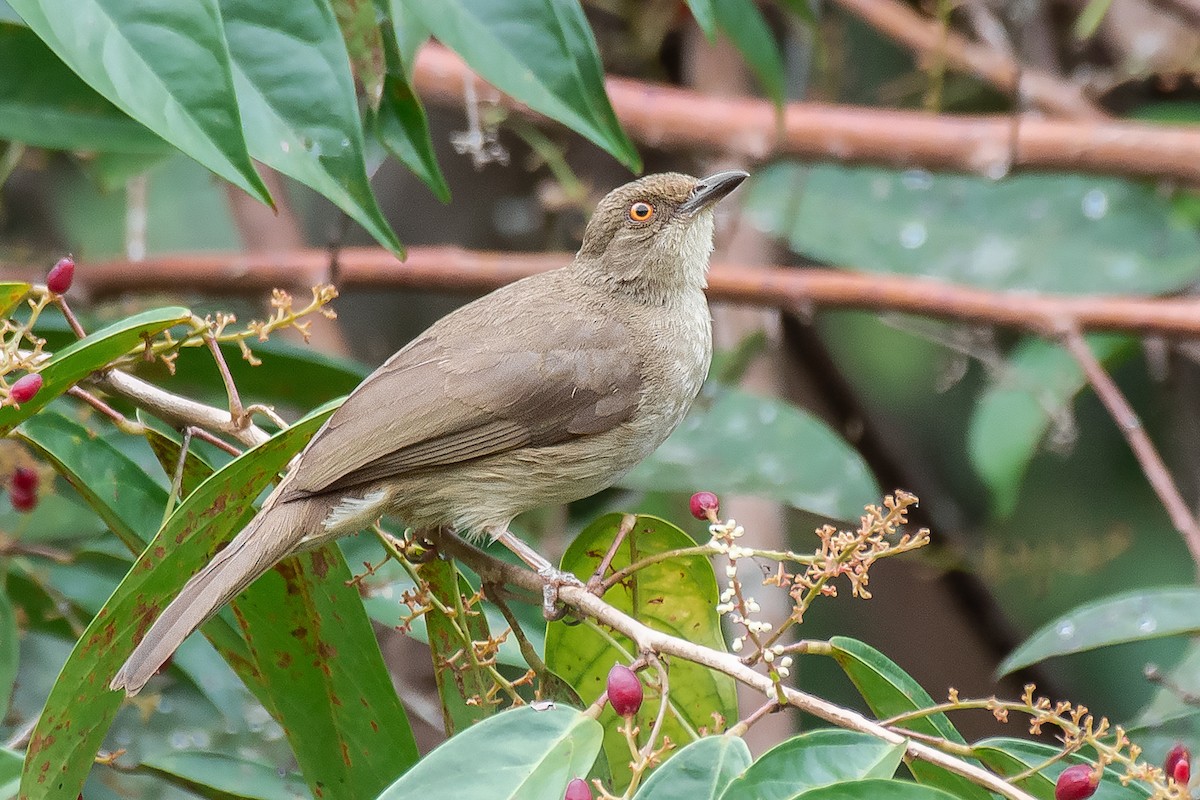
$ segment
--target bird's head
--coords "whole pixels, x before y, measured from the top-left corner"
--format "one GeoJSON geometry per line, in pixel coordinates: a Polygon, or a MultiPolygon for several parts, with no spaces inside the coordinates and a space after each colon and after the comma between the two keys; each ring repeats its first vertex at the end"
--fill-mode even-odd
{"type": "Polygon", "coordinates": [[[575,265],[590,278],[635,292],[657,293],[680,288],[703,288],[713,241],[713,207],[748,177],[744,171],[724,171],[702,179],[678,173],[666,173],[649,175],[615,189],[601,200],[587,226],[575,265]]]}

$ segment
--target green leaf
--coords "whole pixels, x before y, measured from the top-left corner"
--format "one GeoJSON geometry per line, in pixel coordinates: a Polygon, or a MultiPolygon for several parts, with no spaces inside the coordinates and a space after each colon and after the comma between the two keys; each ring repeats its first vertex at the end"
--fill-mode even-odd
{"type": "MultiPolygon", "coordinates": [[[[5,573],[0,571],[0,718],[6,715],[19,665],[18,661],[20,634],[13,608],[4,586],[5,573]]],[[[4,779],[0,777],[0,785],[4,779]]]]}
{"type": "MultiPolygon", "coordinates": [[[[0,281],[0,317],[7,315],[21,300],[32,288],[30,284],[22,282],[0,281]]],[[[4,52],[0,49],[0,53],[4,52]]]]}
{"type": "Polygon", "coordinates": [[[363,136],[345,44],[327,0],[307,0],[270,5],[252,0],[219,0],[231,57],[233,77],[251,156],[314,189],[342,209],[380,243],[399,255],[403,248],[378,207],[368,181],[363,154],[363,136]]]}
{"type": "Polygon", "coordinates": [[[711,41],[715,40],[717,31],[717,24],[716,11],[713,7],[719,0],[687,0],[687,4],[695,20],[707,38],[711,41]]]}
{"type": "MultiPolygon", "coordinates": [[[[711,564],[705,556],[695,555],[661,561],[642,569],[604,594],[605,601],[650,627],[700,645],[726,650],[716,609],[719,592],[711,564]]],[[[604,691],[607,675],[614,663],[629,663],[636,649],[630,641],[617,634],[611,639],[584,625],[571,626],[561,621],[548,625],[545,661],[551,670],[572,685],[585,702],[592,702],[604,691]],[[613,646],[614,639],[622,649],[613,646]]],[[[703,666],[678,659],[669,663],[670,710],[662,732],[678,745],[694,738],[689,731],[711,725],[715,713],[729,720],[737,717],[736,691],[732,679],[703,666]]],[[[694,546],[694,541],[678,528],[659,518],[638,516],[611,563],[614,571],[656,553],[694,546]]],[[[571,544],[562,559],[561,568],[585,579],[591,576],[610,547],[626,515],[610,513],[595,520],[571,544]]],[[[600,717],[605,726],[605,749],[617,786],[625,786],[630,779],[628,743],[619,732],[615,713],[607,705],[600,717]]],[[[646,687],[646,699],[635,721],[644,733],[650,730],[658,710],[659,698],[653,687],[646,687]]]]}
{"type": "MultiPolygon", "coordinates": [[[[305,778],[314,793],[330,800],[352,800],[375,796],[419,759],[415,741],[388,673],[350,571],[336,544],[287,558],[263,576],[235,604],[251,652],[305,778]]],[[[202,495],[203,486],[193,496],[202,495]]]]}
{"type": "Polygon", "coordinates": [[[254,169],[245,142],[217,0],[174,3],[167,0],[79,0],[66,7],[49,0],[10,0],[10,4],[42,40],[82,79],[121,110],[217,174],[271,206],[271,196],[254,169]]]}
{"type": "Polygon", "coordinates": [[[531,108],[563,124],[599,145],[633,171],[639,171],[642,164],[634,146],[620,127],[605,92],[603,68],[589,24],[577,0],[511,0],[500,4],[491,0],[449,0],[433,3],[422,0],[389,0],[393,20],[410,13],[437,38],[460,55],[484,80],[531,108]]]}
{"type": "MultiPolygon", "coordinates": [[[[877,650],[857,640],[839,636],[831,638],[832,656],[849,678],[877,718],[885,719],[934,706],[933,700],[917,682],[897,665],[877,650]]],[[[990,800],[990,794],[965,778],[923,761],[913,759],[908,767],[919,782],[949,790],[963,800],[990,800]]],[[[898,727],[961,744],[966,741],[944,714],[939,712],[896,723],[898,727]]]]}
{"type": "Polygon", "coordinates": [[[60,414],[47,411],[29,418],[16,433],[64,477],[120,540],[136,556],[154,536],[162,520],[167,495],[165,490],[134,462],[86,427],[60,414]]]}
{"type": "MultiPolygon", "coordinates": [[[[27,27],[0,21],[0,139],[16,141],[48,149],[87,150],[126,153],[174,153],[174,148],[97,93],[73,72],[27,27]]],[[[0,302],[0,315],[8,310],[0,302]]]]}
{"type": "Polygon", "coordinates": [[[251,800],[295,800],[304,796],[302,776],[294,774],[281,775],[277,769],[265,764],[215,753],[188,751],[176,751],[157,754],[143,760],[141,766],[153,774],[162,775],[172,782],[194,790],[198,794],[209,796],[215,791],[223,797],[251,800]]]}
{"type": "MultiPolygon", "coordinates": [[[[871,780],[848,781],[820,787],[795,795],[795,800],[961,800],[961,797],[938,788],[906,781],[870,779],[871,780]]],[[[985,793],[985,797],[992,797],[985,793]]]]}
{"type": "MultiPolygon", "coordinates": [[[[1003,737],[982,740],[973,747],[973,752],[986,767],[1004,777],[1025,773],[1032,769],[1041,769],[1016,783],[1017,786],[1044,800],[1051,800],[1054,796],[1054,785],[1058,775],[1069,766],[1076,764],[1095,765],[1078,754],[1072,754],[1063,759],[1061,749],[1039,742],[1003,737]]],[[[1111,768],[1106,768],[1093,800],[1141,800],[1151,794],[1145,786],[1135,781],[1124,787],[1120,779],[1123,772],[1111,768]]]]}
{"type": "Polygon", "coordinates": [[[1112,0],[1089,0],[1087,4],[1079,14],[1072,28],[1072,32],[1077,40],[1086,40],[1092,37],[1107,14],[1112,4],[1112,0]]]}
{"type": "Polygon", "coordinates": [[[753,0],[716,0],[712,5],[718,27],[729,37],[777,108],[781,108],[785,98],[784,71],[782,57],[773,33],[753,0]]]}
{"type": "Polygon", "coordinates": [[[1052,657],[1081,652],[1111,645],[1177,635],[1193,635],[1200,631],[1200,589],[1193,587],[1161,587],[1135,590],[1083,604],[1041,627],[1006,658],[997,669],[997,674],[1002,676],[1052,657]]]}
{"type": "MultiPolygon", "coordinates": [[[[476,609],[464,615],[451,617],[434,606],[424,614],[437,687],[441,702],[447,735],[452,735],[494,714],[496,707],[485,699],[495,682],[486,668],[473,665],[467,653],[473,641],[487,641],[490,636],[486,617],[476,609]],[[455,621],[465,630],[468,641],[455,629],[455,621]]],[[[431,595],[449,609],[466,608],[466,600],[475,593],[452,562],[436,559],[421,566],[419,572],[431,595]]]]}
{"type": "MultiPolygon", "coordinates": [[[[968,432],[968,450],[973,466],[990,489],[997,516],[1008,517],[1015,510],[1023,478],[1044,437],[1056,419],[1070,413],[1072,401],[1088,382],[1075,359],[1058,344],[1030,338],[1021,343],[1004,361],[996,378],[975,404],[968,432]]],[[[1127,336],[1099,334],[1086,337],[1088,345],[1099,360],[1110,364],[1136,351],[1137,340],[1127,336]]]]}
{"type": "Polygon", "coordinates": [[[872,778],[892,778],[906,753],[904,744],[892,744],[863,733],[833,729],[820,729],[794,737],[776,746],[763,755],[726,789],[723,800],[753,797],[757,800],[786,800],[814,788],[837,783],[872,778]]]}
{"type": "Polygon", "coordinates": [[[1158,294],[1189,286],[1200,273],[1200,232],[1173,213],[1170,202],[1151,185],[1113,178],[1069,174],[1021,173],[998,181],[974,176],[824,165],[808,167],[783,162],[758,172],[745,191],[744,202],[755,223],[767,232],[785,239],[793,251],[825,262],[873,272],[926,276],[990,289],[1103,294],[1158,294]]]}
{"type": "Polygon", "coordinates": [[[752,763],[752,756],[742,737],[728,734],[701,738],[692,742],[676,752],[667,762],[654,770],[635,795],[635,800],[716,800],[730,783],[752,763]]]}
{"type": "Polygon", "coordinates": [[[7,798],[14,797],[18,789],[23,760],[23,754],[4,748],[0,748],[0,798],[7,798]]]}
{"type": "Polygon", "coordinates": [[[825,424],[803,410],[777,399],[760,397],[733,388],[720,388],[714,400],[697,402],[688,417],[657,451],[617,483],[623,487],[646,491],[690,493],[700,489],[729,494],[748,494],[765,497],[833,518],[858,519],[865,504],[878,502],[881,493],[862,457],[825,424]]]}
{"type": "Polygon", "coordinates": [[[143,632],[162,606],[163,598],[171,596],[226,538],[243,526],[252,512],[251,502],[264,485],[298,452],[330,412],[324,409],[250,450],[209,479],[181,504],[79,639],[53,687],[30,740],[21,786],[22,800],[50,800],[78,793],[123,697],[120,693],[107,691],[107,683],[132,651],[134,636],[143,632]]]}
{"type": "Polygon", "coordinates": [[[600,724],[576,710],[562,706],[551,706],[542,710],[527,706],[506,711],[471,727],[439,746],[379,796],[379,800],[560,800],[570,779],[586,775],[600,750],[602,731],[600,724]]]}
{"type": "Polygon", "coordinates": [[[397,29],[389,26],[383,31],[387,70],[383,86],[383,94],[378,109],[369,115],[369,124],[375,136],[388,151],[422,180],[443,203],[450,200],[449,189],[436,158],[425,112],[408,79],[402,53],[399,48],[397,29]]]}
{"type": "Polygon", "coordinates": [[[181,307],[168,307],[140,313],[115,323],[67,346],[53,355],[39,370],[44,382],[39,392],[30,400],[18,407],[10,406],[0,408],[0,435],[5,434],[91,373],[141,345],[146,337],[152,337],[173,326],[187,322],[191,317],[191,312],[181,307]]]}

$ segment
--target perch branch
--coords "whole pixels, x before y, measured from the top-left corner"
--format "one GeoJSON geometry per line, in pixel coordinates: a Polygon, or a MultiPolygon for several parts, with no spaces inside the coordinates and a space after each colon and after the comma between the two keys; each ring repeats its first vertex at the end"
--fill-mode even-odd
{"type": "MultiPolygon", "coordinates": [[[[1071,296],[979,289],[925,278],[822,269],[755,266],[718,261],[709,274],[710,299],[789,309],[827,308],[906,313],[970,324],[997,325],[1054,337],[1066,324],[1084,331],[1113,331],[1181,338],[1200,337],[1200,297],[1188,296],[1159,298],[1100,295],[1071,296]]],[[[268,254],[204,253],[162,255],[134,264],[118,261],[90,265],[76,280],[97,296],[144,289],[194,290],[244,294],[304,281],[316,284],[325,281],[328,258],[323,250],[309,249],[268,254]]],[[[346,248],[340,252],[339,282],[343,288],[386,288],[474,293],[485,292],[528,275],[565,265],[573,257],[567,253],[507,253],[464,250],[456,247],[412,247],[404,264],[380,248],[346,248]]]]}
{"type": "MultiPolygon", "coordinates": [[[[789,704],[843,728],[868,734],[890,743],[904,745],[909,756],[937,765],[1012,800],[1033,800],[1032,796],[989,772],[923,743],[915,741],[864,716],[815,696],[789,687],[779,687],[767,676],[746,665],[735,655],[695,644],[648,627],[581,587],[568,585],[559,589],[559,599],[586,616],[596,620],[631,639],[643,651],[674,656],[711,668],[759,691],[769,700],[774,700],[780,688],[789,704]]],[[[443,537],[440,546],[447,552],[470,566],[487,582],[510,584],[539,594],[544,584],[542,578],[531,571],[496,559],[477,548],[455,537],[443,537]]]]}
{"type": "MultiPolygon", "coordinates": [[[[777,156],[970,172],[1000,178],[1014,168],[1022,168],[1175,179],[1200,184],[1200,130],[1195,126],[1177,126],[1098,119],[1044,119],[1029,115],[954,115],[864,108],[804,102],[786,104],[780,120],[771,102],[750,98],[714,97],[679,88],[610,76],[605,85],[619,121],[631,136],[650,146],[712,150],[749,163],[777,156]]],[[[421,49],[414,70],[414,84],[421,96],[431,102],[461,108],[466,80],[478,80],[456,54],[436,44],[421,49]]],[[[534,114],[516,102],[493,92],[494,100],[521,113],[534,114]]]]}

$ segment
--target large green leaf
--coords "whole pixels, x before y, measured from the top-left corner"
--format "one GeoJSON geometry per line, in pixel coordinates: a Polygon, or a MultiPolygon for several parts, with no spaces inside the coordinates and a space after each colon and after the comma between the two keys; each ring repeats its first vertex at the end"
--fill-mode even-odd
{"type": "Polygon", "coordinates": [[[20,634],[12,605],[4,588],[5,573],[0,571],[0,717],[6,714],[18,668],[19,642],[20,634]]]}
{"type": "Polygon", "coordinates": [[[23,759],[22,754],[5,748],[0,747],[0,798],[6,799],[15,796],[18,788],[23,759]]]}
{"type": "Polygon", "coordinates": [[[297,424],[241,456],[211,478],[180,505],[78,641],[54,685],[31,738],[21,785],[22,800],[53,800],[78,793],[123,697],[120,693],[108,691],[107,684],[132,650],[134,637],[143,632],[167,598],[177,591],[200,563],[209,558],[219,543],[241,528],[252,512],[251,503],[265,484],[294,456],[330,412],[326,411],[297,424]]]}
{"type": "MultiPolygon", "coordinates": [[[[1063,759],[1061,749],[1041,742],[1003,737],[982,740],[973,746],[973,752],[984,765],[1001,776],[1025,774],[1032,769],[1041,768],[1015,784],[1042,800],[1051,800],[1055,795],[1054,789],[1057,775],[1073,764],[1095,764],[1075,753],[1063,759]]],[[[1097,800],[1141,800],[1151,793],[1144,785],[1134,782],[1124,785],[1121,779],[1124,771],[1111,768],[1106,769],[1093,797],[1097,800]]]]}
{"type": "Polygon", "coordinates": [[[468,609],[465,601],[475,593],[451,561],[435,559],[420,567],[420,575],[429,593],[448,609],[464,608],[464,614],[444,613],[434,605],[424,615],[436,681],[441,702],[447,735],[452,735],[494,714],[497,707],[486,700],[487,693],[496,683],[484,666],[476,667],[467,654],[473,641],[487,641],[490,637],[487,619],[479,609],[468,609]],[[468,636],[467,642],[455,628],[455,622],[468,636]]]}
{"type": "Polygon", "coordinates": [[[794,796],[795,800],[961,800],[961,796],[931,786],[898,780],[869,779],[865,780],[841,782],[812,789],[794,796]]]}
{"type": "Polygon", "coordinates": [[[528,706],[504,712],[473,726],[442,744],[379,796],[379,800],[560,800],[570,779],[586,776],[601,747],[602,730],[600,724],[578,711],[564,706],[554,706],[538,710],[528,706]]]}
{"type": "Polygon", "coordinates": [[[77,0],[66,6],[52,0],[11,0],[10,4],[53,51],[90,86],[130,116],[214,172],[268,204],[273,201],[253,166],[246,145],[217,0],[196,0],[182,4],[168,0],[77,0]]]}
{"type": "Polygon", "coordinates": [[[731,735],[706,736],[692,742],[675,753],[667,762],[656,769],[639,789],[634,800],[716,800],[733,780],[751,765],[752,759],[749,749],[742,737],[731,735]]]}
{"type": "MultiPolygon", "coordinates": [[[[1027,339],[1003,362],[993,382],[978,400],[972,415],[968,435],[968,449],[972,464],[990,489],[997,514],[1007,517],[1015,510],[1020,487],[1026,471],[1040,444],[1057,417],[1070,414],[1072,401],[1088,382],[1075,359],[1059,345],[1037,339],[1027,339]]],[[[1091,335],[1086,340],[1097,358],[1110,363],[1136,351],[1137,339],[1116,335],[1091,335]]]]}
{"type": "Polygon", "coordinates": [[[577,0],[452,0],[433,3],[422,0],[390,0],[393,18],[410,13],[439,40],[454,50],[484,79],[512,97],[585,136],[636,172],[640,167],[640,159],[631,141],[622,131],[605,93],[603,69],[590,26],[577,0]]]}
{"type": "Polygon", "coordinates": [[[19,407],[9,406],[0,408],[0,435],[7,433],[85,377],[142,344],[145,338],[154,336],[173,326],[187,322],[191,317],[191,312],[181,307],[167,307],[139,313],[95,332],[55,353],[39,370],[44,382],[40,391],[31,399],[19,407]]]}
{"type": "Polygon", "coordinates": [[[786,240],[794,251],[815,259],[866,271],[926,276],[993,289],[1112,294],[1168,292],[1189,285],[1200,273],[1200,233],[1173,213],[1169,201],[1152,186],[1114,178],[1065,174],[1018,174],[999,181],[973,176],[823,165],[808,167],[784,163],[760,171],[752,180],[743,199],[758,226],[786,240]]]}
{"type": "Polygon", "coordinates": [[[756,800],[786,800],[814,788],[840,782],[873,778],[892,778],[906,753],[904,744],[891,744],[866,734],[836,729],[820,729],[791,738],[765,753],[725,790],[721,800],[735,800],[752,797],[756,800]]]}
{"type": "Polygon", "coordinates": [[[379,209],[368,181],[363,156],[363,137],[346,47],[327,0],[299,0],[279,4],[240,0],[219,0],[232,64],[232,71],[250,155],[321,193],[365,228],[377,241],[395,253],[403,252],[399,242],[379,209]]]}
{"type": "Polygon", "coordinates": [[[412,88],[399,44],[400,33],[404,30],[396,19],[391,26],[384,26],[384,48],[387,67],[380,104],[369,116],[370,126],[375,136],[386,149],[425,183],[442,202],[449,202],[450,192],[437,161],[424,108],[412,88]]]}
{"type": "Polygon", "coordinates": [[[1004,675],[1052,657],[1123,643],[1176,635],[1193,635],[1200,631],[1200,587],[1158,587],[1131,591],[1083,604],[1041,627],[1006,658],[997,669],[998,675],[1004,675]]]}
{"type": "MultiPolygon", "coordinates": [[[[144,126],[132,119],[82,81],[28,27],[0,21],[0,139],[16,141],[43,148],[74,150],[89,150],[138,154],[173,152],[173,148],[144,126]]],[[[0,315],[6,310],[0,302],[0,315]]]]}
{"type": "MultiPolygon", "coordinates": [[[[695,555],[661,561],[642,569],[604,594],[605,601],[649,626],[702,646],[726,649],[716,608],[719,592],[711,564],[706,557],[695,555]]],[[[586,703],[594,701],[604,691],[607,674],[615,663],[628,663],[635,648],[625,637],[613,634],[625,651],[613,647],[611,639],[586,626],[558,622],[548,625],[545,662],[553,672],[568,682],[586,703]]],[[[678,745],[693,738],[679,718],[693,730],[712,725],[714,713],[731,720],[737,716],[736,690],[732,679],[707,667],[677,659],[668,665],[671,709],[662,732],[678,745]]],[[[695,545],[687,534],[662,519],[639,515],[610,563],[614,571],[653,554],[695,545]]],[[[612,543],[626,515],[610,513],[595,520],[572,543],[562,558],[561,569],[588,579],[612,543]]],[[[600,718],[605,724],[605,749],[616,785],[625,786],[630,779],[628,743],[620,733],[614,711],[607,705],[600,718]]],[[[648,686],[645,701],[635,720],[643,732],[649,731],[658,712],[659,698],[648,686]]]]}
{"type": "Polygon", "coordinates": [[[656,452],[618,482],[621,486],[646,491],[693,492],[700,489],[731,494],[750,494],[781,501],[802,509],[837,519],[858,519],[865,504],[876,502],[881,493],[863,459],[848,443],[815,417],[785,402],[729,388],[720,388],[714,399],[701,398],[681,425],[656,452]]]}
{"type": "MultiPolygon", "coordinates": [[[[866,644],[850,638],[838,636],[831,639],[832,655],[878,718],[883,719],[931,707],[936,704],[919,683],[883,654],[866,644]]],[[[923,761],[914,760],[909,763],[909,769],[920,782],[948,790],[963,800],[989,800],[990,794],[965,778],[923,761]]],[[[965,739],[941,712],[922,716],[898,724],[920,734],[941,738],[956,744],[966,744],[965,739]]]]}
{"type": "MultiPolygon", "coordinates": [[[[767,94],[777,107],[781,107],[785,99],[784,67],[781,54],[773,33],[753,0],[713,0],[711,10],[715,13],[716,23],[734,44],[767,94]]],[[[691,3],[694,15],[698,4],[691,3]]]]}
{"type": "Polygon", "coordinates": [[[307,796],[301,776],[282,771],[262,763],[215,753],[188,751],[177,751],[154,755],[142,761],[142,769],[166,777],[169,781],[193,789],[202,796],[211,796],[216,792],[221,798],[253,800],[301,800],[307,796]]]}

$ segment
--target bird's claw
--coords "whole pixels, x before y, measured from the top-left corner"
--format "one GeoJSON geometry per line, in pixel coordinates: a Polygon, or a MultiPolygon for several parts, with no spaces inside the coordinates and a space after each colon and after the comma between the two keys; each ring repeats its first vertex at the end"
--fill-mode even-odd
{"type": "Polygon", "coordinates": [[[559,591],[564,586],[572,586],[585,587],[584,583],[571,573],[547,567],[538,570],[538,574],[543,580],[543,616],[548,621],[557,621],[566,616],[568,608],[559,601],[559,591]]]}

